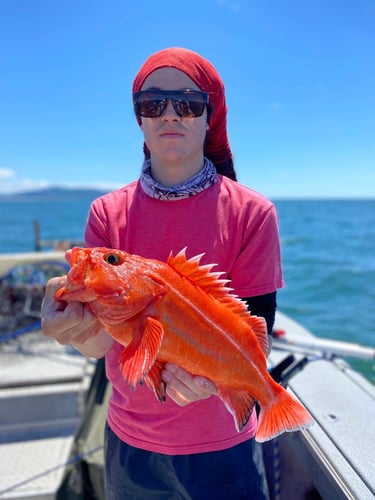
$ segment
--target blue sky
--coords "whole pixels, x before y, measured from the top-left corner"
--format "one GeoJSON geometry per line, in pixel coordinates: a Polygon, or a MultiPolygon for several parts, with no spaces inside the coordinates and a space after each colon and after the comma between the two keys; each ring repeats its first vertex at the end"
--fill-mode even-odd
{"type": "Polygon", "coordinates": [[[136,2],[129,0],[0,0],[0,192],[21,191],[53,185],[91,186],[109,189],[120,186],[138,177],[142,160],[142,135],[137,126],[131,106],[131,85],[134,76],[145,59],[156,50],[171,46],[183,46],[199,52],[214,64],[225,82],[228,106],[228,131],[239,180],[272,198],[337,197],[375,197],[375,4],[373,0],[192,0],[188,2],[144,0],[136,2]]]}

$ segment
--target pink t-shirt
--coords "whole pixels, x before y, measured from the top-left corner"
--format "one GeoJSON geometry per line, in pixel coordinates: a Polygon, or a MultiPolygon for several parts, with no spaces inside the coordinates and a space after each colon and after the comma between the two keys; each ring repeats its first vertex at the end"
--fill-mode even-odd
{"type": "MultiPolygon", "coordinates": [[[[146,257],[165,261],[172,250],[174,254],[186,247],[187,258],[204,253],[201,264],[217,263],[213,271],[223,271],[231,281],[230,285],[240,297],[256,296],[272,292],[283,286],[280,258],[280,251],[276,211],[272,203],[258,193],[225,177],[219,176],[219,181],[204,191],[189,198],[173,201],[158,200],[146,195],[137,181],[94,201],[89,214],[85,237],[87,247],[102,246],[119,249],[146,257]]],[[[175,455],[214,451],[231,447],[248,439],[255,434],[256,418],[254,411],[245,429],[237,434],[232,417],[219,398],[215,396],[181,407],[169,399],[163,403],[158,402],[152,392],[146,386],[140,386],[133,392],[124,381],[118,367],[118,359],[123,347],[116,342],[106,356],[107,375],[112,384],[113,390],[108,409],[108,423],[116,435],[126,443],[146,450],[175,455]]]]}

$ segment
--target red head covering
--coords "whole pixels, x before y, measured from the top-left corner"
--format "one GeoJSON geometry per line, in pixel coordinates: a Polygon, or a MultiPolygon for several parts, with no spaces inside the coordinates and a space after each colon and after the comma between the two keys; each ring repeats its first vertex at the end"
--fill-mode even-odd
{"type": "Polygon", "coordinates": [[[230,163],[233,171],[232,159],[232,155],[227,135],[226,122],[227,109],[225,99],[225,92],[224,85],[219,75],[213,65],[199,54],[187,49],[173,47],[156,52],[147,59],[138,72],[133,82],[133,94],[141,90],[144,83],[148,76],[156,70],[165,67],[173,67],[183,72],[193,80],[199,89],[209,94],[209,100],[212,111],[209,122],[209,128],[206,135],[204,150],[204,155],[210,159],[215,165],[230,163]]]}

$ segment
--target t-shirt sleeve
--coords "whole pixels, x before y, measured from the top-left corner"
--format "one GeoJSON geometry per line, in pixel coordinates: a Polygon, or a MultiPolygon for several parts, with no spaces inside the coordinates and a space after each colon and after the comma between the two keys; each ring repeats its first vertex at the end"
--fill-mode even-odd
{"type": "Polygon", "coordinates": [[[244,228],[242,248],[232,269],[230,277],[232,285],[238,295],[242,297],[250,297],[270,293],[283,286],[283,282],[281,264],[281,256],[278,225],[276,210],[272,203],[267,209],[257,216],[255,222],[253,217],[248,217],[248,222],[244,222],[244,228]]]}
{"type": "Polygon", "coordinates": [[[106,228],[107,223],[106,219],[105,212],[102,208],[102,205],[100,199],[94,201],[91,205],[89,213],[87,220],[85,231],[85,245],[88,247],[97,247],[99,246],[111,248],[111,243],[109,237],[109,233],[106,228]]]}

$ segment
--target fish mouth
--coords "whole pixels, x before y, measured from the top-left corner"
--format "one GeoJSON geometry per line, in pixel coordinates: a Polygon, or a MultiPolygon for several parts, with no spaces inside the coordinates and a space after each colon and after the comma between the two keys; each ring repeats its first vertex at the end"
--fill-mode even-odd
{"type": "Polygon", "coordinates": [[[96,299],[97,295],[90,285],[92,278],[91,262],[86,252],[80,248],[76,247],[66,252],[65,257],[71,268],[68,273],[68,280],[64,288],[59,291],[57,296],[59,300],[64,300],[84,302],[89,302],[96,299]]]}
{"type": "Polygon", "coordinates": [[[87,253],[84,248],[77,247],[73,247],[65,252],[65,258],[69,264],[72,269],[78,266],[88,260],[87,253]]]}

